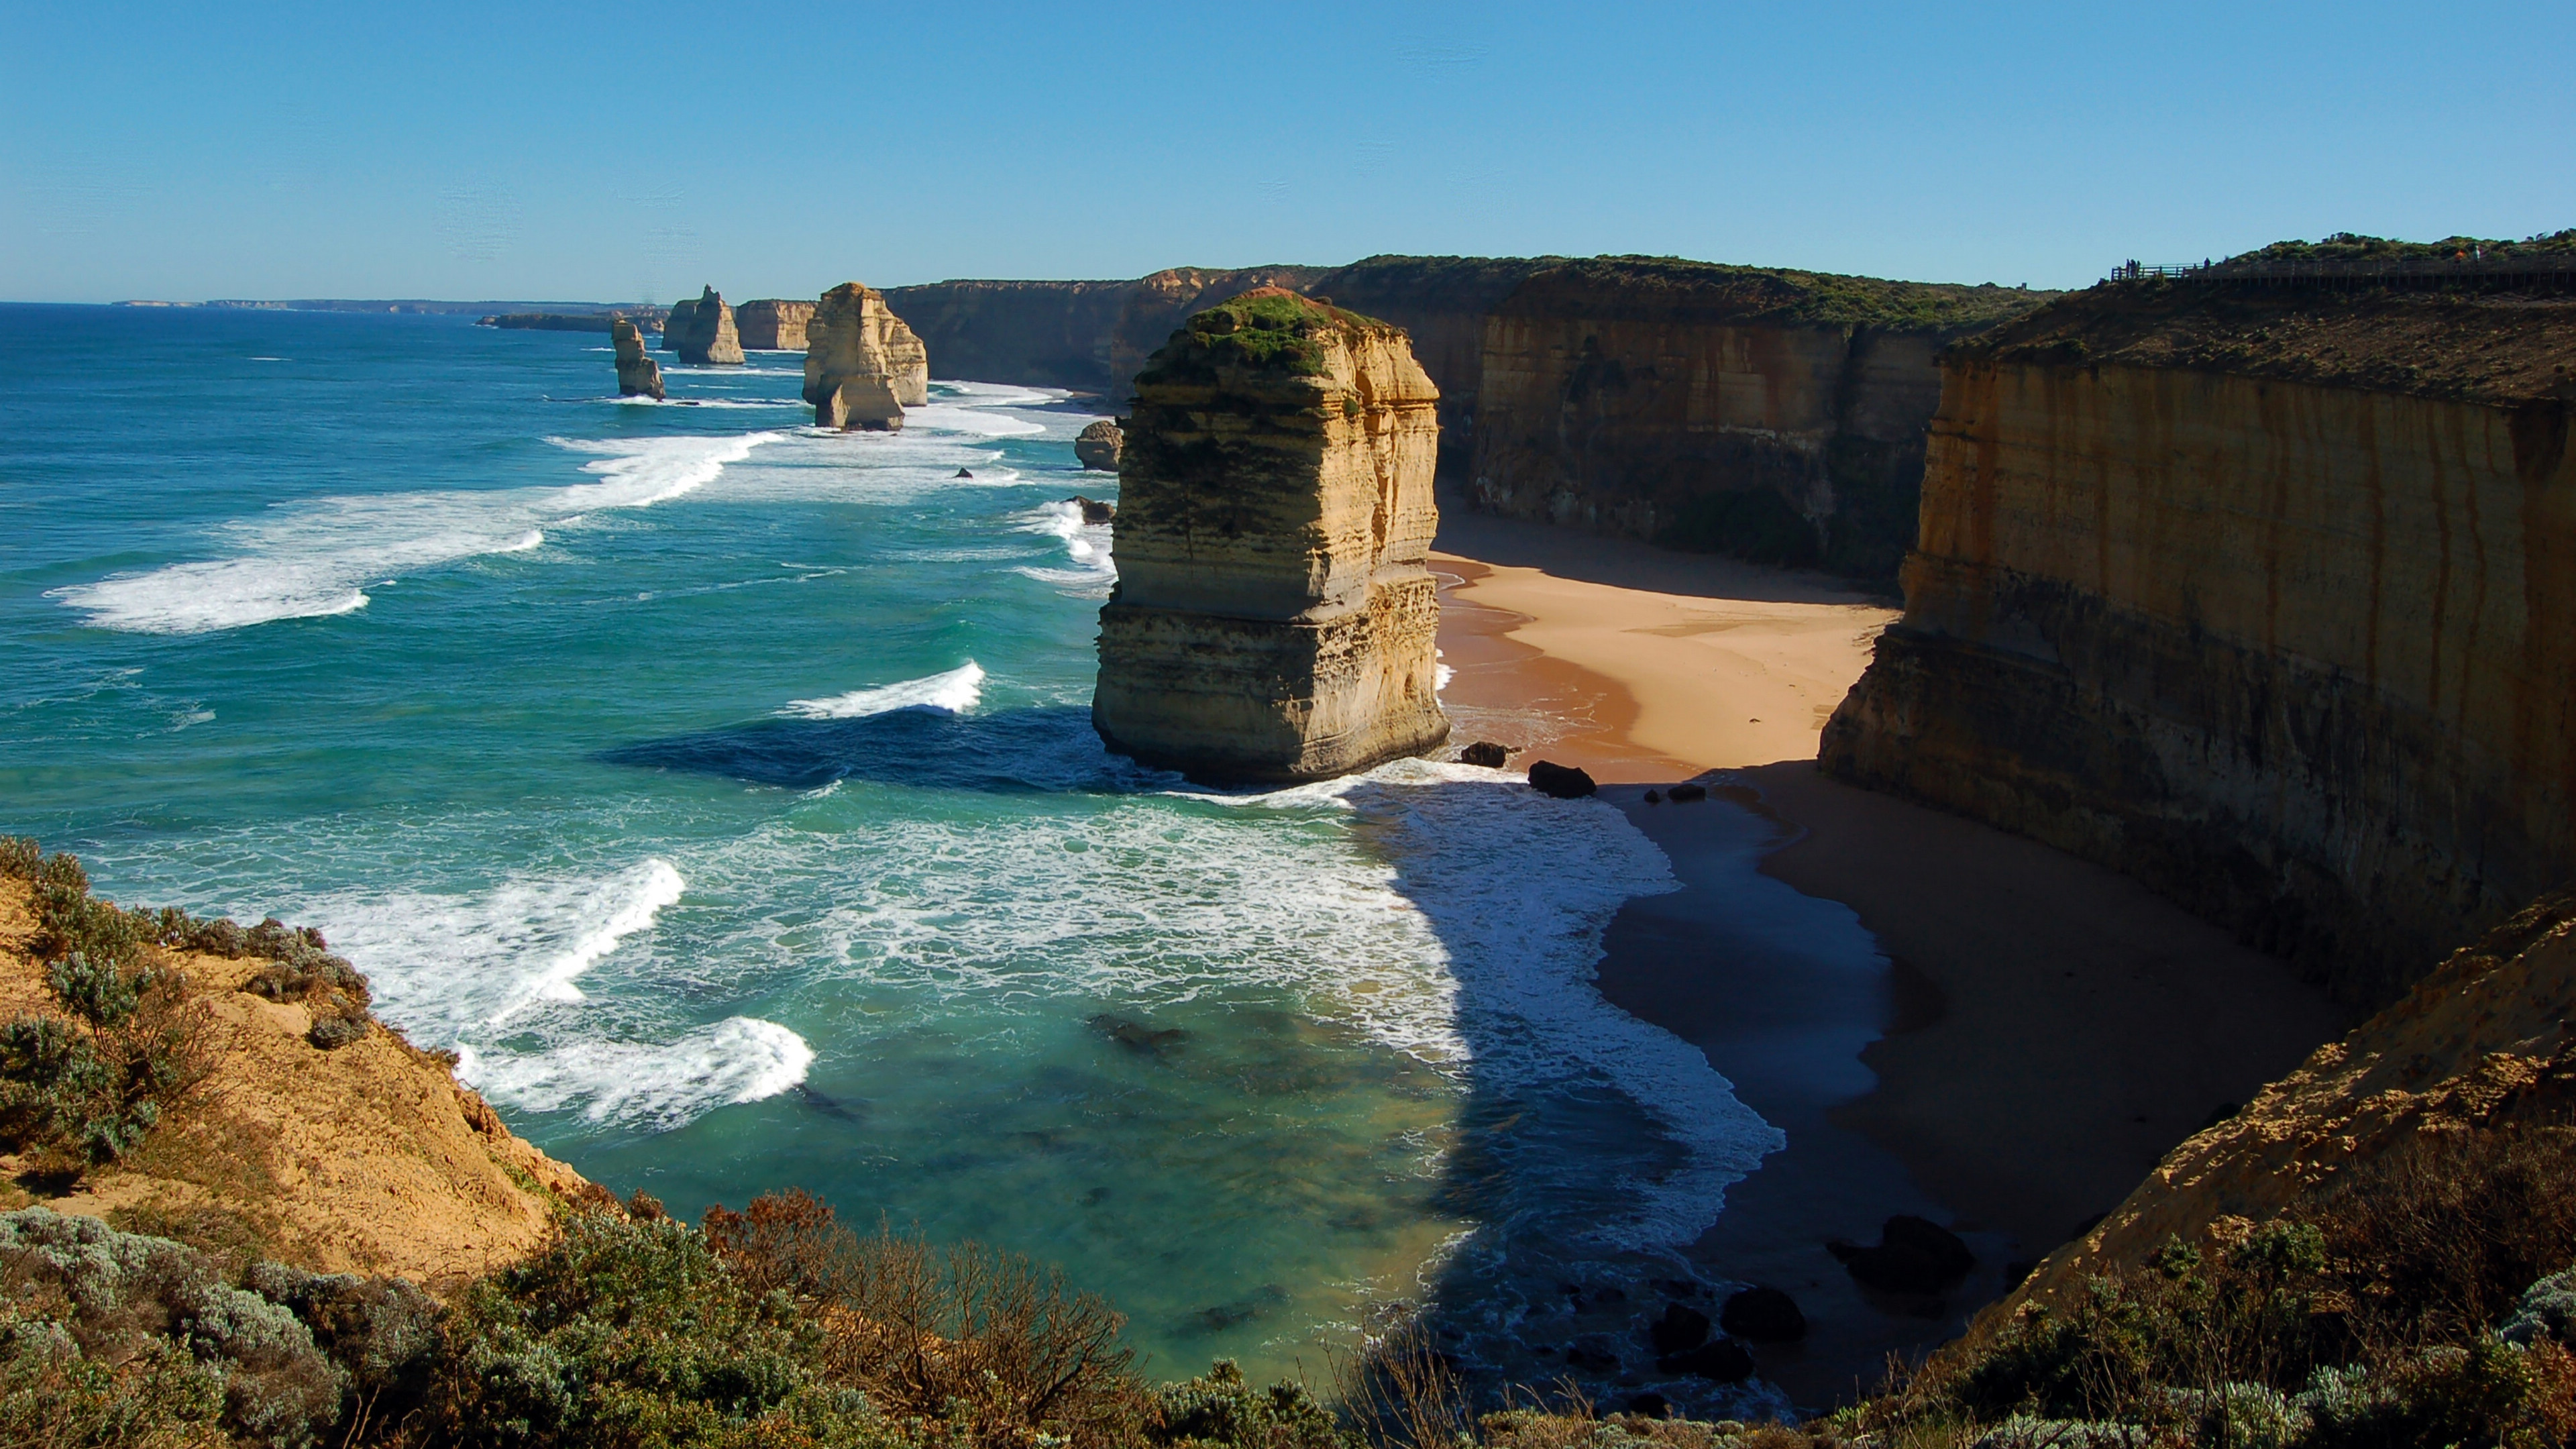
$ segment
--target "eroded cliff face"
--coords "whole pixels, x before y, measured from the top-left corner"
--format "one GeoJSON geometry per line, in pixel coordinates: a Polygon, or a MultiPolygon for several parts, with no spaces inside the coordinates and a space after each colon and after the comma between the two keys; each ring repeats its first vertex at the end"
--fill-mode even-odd
{"type": "Polygon", "coordinates": [[[1478,504],[1509,515],[1787,564],[1817,564],[1856,577],[1892,577],[1912,538],[1925,431],[1940,398],[1936,353],[1948,341],[2035,305],[2046,296],[1991,287],[1948,287],[1645,259],[1595,259],[1533,273],[1495,306],[1483,334],[1469,484],[1478,504]]]}
{"type": "Polygon", "coordinates": [[[1828,772],[1969,814],[2113,866],[2296,962],[2347,1002],[2383,1004],[2444,953],[2576,871],[2576,470],[2567,445],[2576,304],[2564,298],[2244,300],[2211,294],[2073,299],[1951,355],[1925,472],[1920,547],[1904,568],[1908,610],[1823,735],[1828,772]]]}
{"type": "Polygon", "coordinates": [[[684,299],[673,304],[666,315],[661,330],[661,340],[663,349],[676,352],[687,332],[697,304],[694,299],[684,299]]]}
{"type": "Polygon", "coordinates": [[[1113,384],[1108,361],[1108,342],[1129,292],[1137,285],[1131,281],[1004,281],[964,280],[886,290],[887,305],[911,323],[928,350],[938,354],[942,377],[1069,389],[1106,395],[1128,380],[1122,377],[1113,384]]]}
{"type": "Polygon", "coordinates": [[[1103,614],[1094,722],[1114,750],[1215,782],[1327,778],[1437,746],[1449,729],[1434,694],[1437,586],[1424,565],[1438,519],[1432,493],[1438,394],[1397,328],[1273,288],[1253,292],[1192,317],[1138,378],[1135,412],[1127,427],[1114,539],[1121,579],[1103,614]]]}
{"type": "Polygon", "coordinates": [[[903,423],[903,407],[926,403],[927,357],[921,342],[888,308],[881,293],[853,281],[824,293],[807,327],[808,343],[803,397],[815,407],[816,425],[851,430],[899,430],[903,423]]]}
{"type": "Polygon", "coordinates": [[[745,302],[735,313],[739,344],[746,350],[779,350],[802,351],[807,348],[807,326],[818,304],[799,300],[762,299],[745,302]]]}
{"type": "Polygon", "coordinates": [[[1118,315],[1106,341],[1106,360],[1115,403],[1131,392],[1141,371],[1190,315],[1209,304],[1260,288],[1273,287],[1299,292],[1324,269],[1298,266],[1266,266],[1231,270],[1210,270],[1186,267],[1167,269],[1133,282],[1121,298],[1118,315]]]}
{"type": "MultiPolygon", "coordinates": [[[[703,289],[702,296],[690,305],[674,348],[683,363],[698,365],[736,365],[745,360],[733,310],[711,286],[703,289]]],[[[674,307],[674,317],[678,318],[679,308],[674,307]]]]}
{"type": "Polygon", "coordinates": [[[615,367],[620,396],[648,396],[657,400],[664,399],[665,390],[659,366],[647,353],[641,333],[633,323],[620,319],[614,323],[611,333],[615,367]]]}
{"type": "MultiPolygon", "coordinates": [[[[36,1201],[69,1215],[233,1225],[231,1234],[261,1243],[264,1254],[313,1271],[402,1275],[442,1293],[517,1261],[551,1241],[560,1207],[613,1201],[603,1190],[509,1131],[483,1099],[454,1080],[448,1060],[422,1052],[372,1020],[356,1040],[326,1051],[307,1040],[313,1020],[304,1004],[266,1000],[245,988],[268,962],[156,948],[152,964],[184,972],[200,991],[207,1081],[166,1112],[141,1150],[36,1201]]],[[[0,1019],[61,1014],[35,947],[39,933],[28,882],[0,875],[0,1019]]],[[[0,1207],[27,1205],[18,1187],[30,1163],[0,1154],[0,1207]]]]}
{"type": "Polygon", "coordinates": [[[1334,304],[1386,320],[1406,330],[1417,360],[1439,389],[1442,436],[1441,477],[1463,480],[1471,475],[1471,449],[1482,380],[1485,334],[1490,314],[1530,276],[1563,264],[1565,259],[1378,256],[1315,276],[1302,290],[1334,304]]]}

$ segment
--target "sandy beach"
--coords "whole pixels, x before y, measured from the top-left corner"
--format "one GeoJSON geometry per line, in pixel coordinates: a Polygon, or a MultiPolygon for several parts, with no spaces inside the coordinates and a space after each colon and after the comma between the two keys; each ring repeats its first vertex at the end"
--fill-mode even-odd
{"type": "Polygon", "coordinates": [[[1867,663],[1872,637],[1897,615],[1896,603],[1819,578],[1499,519],[1446,499],[1434,567],[1444,575],[1443,654],[1457,743],[1489,738],[1513,747],[1515,768],[1541,757],[1584,766],[1671,860],[1681,891],[1631,902],[1609,929],[1600,983],[1610,1000],[1700,1046],[1745,1102],[1784,1130],[1790,1145],[1729,1191],[1726,1211],[1693,1252],[1712,1273],[1786,1288],[1810,1316],[1805,1344],[1756,1350],[1765,1372],[1804,1406],[1822,1405],[1877,1376],[1888,1353],[1915,1354],[1950,1336],[2024,1269],[2124,1196],[2170,1147],[2347,1026],[2345,1015],[2283,966],[2123,877],[1977,823],[1838,784],[1814,769],[1818,730],[1867,663]],[[1970,1278],[1939,1300],[1896,1300],[1858,1288],[1824,1245],[1832,1237],[1867,1242],[1897,1212],[1950,1224],[1979,1255],[1970,1278]],[[1646,804],[1647,788],[1698,777],[1713,787],[1705,805],[1646,804]]]}

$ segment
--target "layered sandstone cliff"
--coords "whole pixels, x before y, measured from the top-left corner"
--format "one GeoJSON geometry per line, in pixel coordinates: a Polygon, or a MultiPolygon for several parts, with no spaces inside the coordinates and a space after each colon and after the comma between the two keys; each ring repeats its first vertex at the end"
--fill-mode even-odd
{"type": "MultiPolygon", "coordinates": [[[[691,305],[674,348],[682,362],[697,365],[730,365],[743,363],[745,359],[733,310],[710,285],[703,289],[702,296],[691,305]]],[[[674,306],[674,317],[678,316],[679,306],[674,306]]]]}
{"type": "Polygon", "coordinates": [[[734,314],[740,345],[746,350],[775,350],[802,351],[807,348],[807,326],[818,304],[799,300],[761,299],[744,303],[734,314]]]}
{"type": "Polygon", "coordinates": [[[2424,979],[2409,994],[2271,1085],[2226,1121],[2204,1129],[2169,1153],[2147,1180],[2097,1225],[2047,1259],[2014,1293],[1979,1317],[1972,1341],[2009,1321],[2028,1302],[2070,1308],[2089,1277],[2142,1263],[2172,1237],[2192,1244],[2228,1217],[2264,1222],[2422,1134],[2454,1132],[2514,1117],[2549,1121],[2576,1104],[2576,895],[2558,894],[2530,905],[2424,979]]]}
{"type": "Polygon", "coordinates": [[[1113,386],[1108,360],[1108,343],[1128,294],[1137,284],[1131,281],[1010,281],[962,280],[889,289],[883,294],[890,308],[908,320],[940,362],[942,376],[1031,386],[1058,387],[1106,395],[1125,385],[1123,377],[1113,386]]]}
{"type": "Polygon", "coordinates": [[[1442,478],[1462,480],[1473,476],[1471,451],[1482,382],[1485,336],[1491,315],[1531,276],[1565,264],[1564,258],[1417,257],[1381,255],[1322,273],[1300,290],[1337,305],[1383,319],[1406,330],[1417,359],[1441,392],[1442,478]]]}
{"type": "Polygon", "coordinates": [[[887,307],[882,294],[853,281],[826,291],[807,325],[808,346],[803,397],[815,407],[816,425],[851,430],[897,430],[902,426],[904,406],[919,406],[927,401],[927,355],[919,338],[887,307]]]}
{"type": "Polygon", "coordinates": [[[647,355],[641,332],[633,323],[620,319],[615,322],[611,332],[615,368],[620,396],[648,396],[659,401],[666,396],[659,365],[647,355]]]}
{"type": "Polygon", "coordinates": [[[1299,780],[1337,775],[1437,746],[1449,730],[1434,693],[1437,586],[1424,565],[1437,519],[1432,493],[1438,394],[1397,328],[1273,288],[1257,290],[1193,316],[1138,376],[1135,412],[1127,427],[1114,539],[1121,579],[1102,615],[1094,722],[1112,748],[1150,763],[1219,782],[1299,780]]]}
{"type": "Polygon", "coordinates": [[[1904,566],[1908,610],[1823,735],[1827,771],[1976,816],[2121,869],[2298,963],[2348,1001],[2386,1003],[2442,954],[2576,872],[2576,471],[2567,436],[2576,389],[2576,298],[2151,284],[2112,285],[2063,301],[1949,354],[1925,472],[1919,549],[1904,566]]]}
{"type": "Polygon", "coordinates": [[[1322,268],[1293,266],[1268,266],[1228,270],[1213,270],[1185,267],[1162,270],[1132,283],[1121,298],[1119,311],[1104,345],[1114,401],[1122,401],[1152,357],[1193,313],[1208,305],[1258,288],[1275,287],[1299,292],[1322,268]]]}
{"type": "Polygon", "coordinates": [[[1531,274],[1496,305],[1483,336],[1469,483],[1480,505],[1510,515],[1867,577],[1891,577],[1912,540],[1925,431],[1939,398],[1938,348],[2039,302],[2031,293],[2000,288],[1941,286],[1643,258],[1599,258],[1531,274]]]}

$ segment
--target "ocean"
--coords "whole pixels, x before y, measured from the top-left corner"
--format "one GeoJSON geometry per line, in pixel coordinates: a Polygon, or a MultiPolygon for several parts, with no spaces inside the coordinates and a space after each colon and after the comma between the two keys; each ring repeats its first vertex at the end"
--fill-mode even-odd
{"type": "Polygon", "coordinates": [[[858,1225],[982,1239],[1051,1262],[1122,1309],[1149,1373],[1177,1378],[1228,1356],[1259,1377],[1318,1376],[1369,1327],[1427,1306],[1461,1361],[1518,1377],[1651,1386],[1706,1413],[1756,1406],[1765,1391],[1669,1382],[1635,1357],[1634,1307],[1727,1284],[1683,1251],[1779,1137],[1690,1046],[1603,1003],[1590,981],[1604,926],[1625,900],[1673,888],[1663,855],[1609,803],[1547,801],[1499,771],[1408,761],[1354,779],[1267,793],[1214,793],[1106,754],[1088,724],[1096,614],[1115,577],[1110,530],[1084,526],[1069,494],[1114,497],[1115,478],[1078,470],[1070,442],[1095,411],[1044,389],[942,381],[900,434],[829,435],[807,427],[798,354],[756,354],[741,368],[666,367],[670,402],[617,401],[604,336],[486,329],[449,317],[1,306],[0,327],[0,829],[81,853],[104,895],[317,926],[374,981],[380,1015],[424,1047],[445,1047],[516,1130],[617,1192],[649,1191],[682,1216],[801,1185],[858,1225]]]}

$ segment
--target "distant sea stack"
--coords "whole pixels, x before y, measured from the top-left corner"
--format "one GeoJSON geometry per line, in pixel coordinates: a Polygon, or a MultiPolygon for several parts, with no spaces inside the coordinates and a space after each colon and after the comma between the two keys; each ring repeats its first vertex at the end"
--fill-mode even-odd
{"type": "Polygon", "coordinates": [[[665,316],[662,328],[662,345],[665,350],[677,352],[688,329],[697,304],[694,300],[681,300],[673,304],[665,316]]]}
{"type": "Polygon", "coordinates": [[[1078,462],[1086,469],[1113,473],[1119,470],[1124,435],[1118,422],[1111,419],[1101,419],[1086,426],[1076,438],[1074,446],[1078,462]]]}
{"type": "Polygon", "coordinates": [[[1214,783],[1284,782],[1336,776],[1437,747],[1450,729],[1435,697],[1436,584],[1424,565],[1437,521],[1432,485],[1438,443],[1437,392],[1397,327],[1264,287],[1192,316],[1141,372],[1126,434],[1113,539],[1121,578],[1102,614],[1094,724],[1113,750],[1214,783]]]}
{"type": "Polygon", "coordinates": [[[665,390],[659,366],[647,353],[641,332],[634,323],[618,318],[610,329],[620,396],[648,396],[657,400],[665,399],[665,390]]]}
{"type": "Polygon", "coordinates": [[[2118,281],[2064,299],[1949,352],[1923,485],[1921,543],[1904,568],[1907,610],[1822,735],[1828,772],[1977,817],[2122,870],[2298,965],[2352,1004],[2383,1005],[2451,948],[2576,874],[2576,459],[2568,444],[2576,375],[2576,298],[2555,287],[2524,292],[2414,290],[2402,278],[2380,290],[2345,290],[2328,282],[2118,281]]]}
{"type": "Polygon", "coordinates": [[[745,359],[733,311],[710,285],[690,308],[685,324],[674,349],[683,363],[698,365],[732,365],[744,363],[745,359]]]}
{"type": "Polygon", "coordinates": [[[735,313],[740,345],[745,350],[769,350],[802,351],[808,348],[807,328],[818,304],[799,300],[761,299],[744,303],[735,313]]]}
{"type": "Polygon", "coordinates": [[[815,425],[850,430],[900,430],[904,407],[927,402],[928,355],[919,338],[888,309],[881,293],[852,281],[825,292],[806,326],[807,350],[803,396],[815,409],[815,425]]]}

